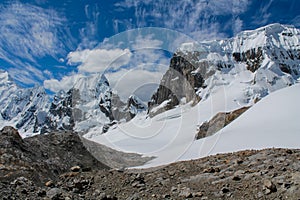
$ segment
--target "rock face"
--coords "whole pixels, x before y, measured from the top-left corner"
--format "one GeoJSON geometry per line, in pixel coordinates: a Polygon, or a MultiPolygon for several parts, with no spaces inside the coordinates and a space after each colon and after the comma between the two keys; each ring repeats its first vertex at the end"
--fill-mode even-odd
{"type": "Polygon", "coordinates": [[[216,115],[210,120],[201,124],[199,127],[196,137],[196,139],[200,139],[205,137],[210,136],[217,132],[237,118],[247,110],[250,108],[248,107],[242,107],[242,108],[229,112],[221,112],[216,115]]]}
{"type": "Polygon", "coordinates": [[[263,54],[262,47],[258,47],[257,49],[250,49],[244,52],[233,52],[232,56],[236,62],[242,62],[246,63],[247,67],[247,69],[251,71],[251,72],[255,72],[260,66],[261,65],[264,58],[263,59],[263,54]]]}
{"type": "Polygon", "coordinates": [[[133,95],[129,96],[128,101],[127,99],[127,104],[121,101],[117,94],[112,94],[112,98],[111,103],[113,109],[111,109],[112,118],[113,120],[109,123],[107,123],[103,126],[102,131],[103,133],[107,132],[110,127],[114,125],[119,121],[129,121],[133,118],[139,113],[141,113],[147,110],[147,107],[137,96],[133,95]]]}
{"type": "Polygon", "coordinates": [[[147,110],[147,106],[136,96],[135,95],[131,95],[128,99],[127,104],[127,108],[129,111],[130,117],[132,118],[134,117],[139,113],[147,110]]]}
{"type": "Polygon", "coordinates": [[[162,79],[159,87],[149,103],[149,110],[150,114],[155,114],[172,108],[182,102],[198,101],[207,99],[217,87],[229,85],[234,82],[236,78],[243,79],[242,83],[250,83],[241,86],[241,92],[244,92],[245,97],[239,104],[243,105],[252,104],[257,100],[278,89],[294,84],[300,76],[300,49],[299,45],[300,35],[300,31],[292,26],[286,26],[278,24],[272,24],[255,30],[242,32],[233,38],[200,43],[188,43],[182,44],[171,60],[169,69],[165,74],[162,79]]]}
{"type": "Polygon", "coordinates": [[[153,95],[149,104],[149,110],[156,105],[159,105],[166,101],[168,101],[165,107],[167,110],[172,108],[180,103],[180,102],[184,97],[186,102],[189,102],[193,100],[197,103],[200,99],[195,93],[199,88],[203,87],[204,79],[206,71],[195,71],[198,69],[198,65],[193,61],[195,60],[189,57],[195,57],[195,54],[188,54],[187,57],[180,52],[176,52],[173,56],[170,62],[170,67],[164,75],[159,86],[158,90],[153,95]]]}
{"type": "MultiPolygon", "coordinates": [[[[78,132],[84,132],[97,125],[100,126],[110,122],[114,120],[112,113],[112,109],[111,100],[112,92],[107,79],[103,74],[98,74],[91,76],[83,76],[77,79],[72,89],[68,92],[69,94],[62,100],[68,103],[67,107],[71,109],[71,111],[66,121],[63,117],[58,118],[63,122],[67,121],[67,123],[72,125],[69,130],[75,130],[78,132]]],[[[63,105],[60,102],[59,105],[63,105]]]]}
{"type": "Polygon", "coordinates": [[[75,91],[71,90],[67,92],[61,91],[59,92],[54,96],[53,101],[50,105],[49,112],[46,117],[44,121],[44,123],[40,123],[42,126],[41,134],[48,132],[52,130],[72,130],[75,124],[74,125],[73,108],[73,98],[75,91]]]}
{"type": "Polygon", "coordinates": [[[42,135],[22,140],[15,129],[6,126],[0,133],[0,149],[1,153],[0,160],[0,199],[116,199],[237,199],[298,199],[300,194],[300,183],[299,162],[300,150],[294,149],[268,149],[257,151],[244,151],[207,157],[196,160],[175,163],[168,165],[150,169],[122,169],[108,170],[107,166],[94,159],[82,145],[78,136],[71,133],[42,135]]]}

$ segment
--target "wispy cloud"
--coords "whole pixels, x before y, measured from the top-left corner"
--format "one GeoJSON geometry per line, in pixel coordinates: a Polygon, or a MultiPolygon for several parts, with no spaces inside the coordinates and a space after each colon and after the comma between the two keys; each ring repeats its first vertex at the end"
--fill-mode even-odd
{"type": "Polygon", "coordinates": [[[42,80],[44,79],[43,74],[39,69],[38,59],[49,56],[59,60],[59,55],[66,54],[65,49],[73,45],[68,36],[65,26],[66,19],[54,10],[50,9],[45,9],[40,7],[27,4],[15,3],[7,4],[0,5],[0,58],[12,66],[10,70],[12,76],[19,81],[28,81],[28,83],[33,82],[32,77],[32,72],[37,73],[35,76],[42,80]],[[14,71],[19,71],[18,74],[14,71]]]}
{"type": "Polygon", "coordinates": [[[253,20],[252,23],[260,26],[265,25],[269,22],[269,18],[271,17],[271,12],[270,14],[269,10],[271,6],[274,1],[275,0],[271,0],[269,1],[265,1],[261,4],[260,8],[257,9],[257,11],[253,17],[252,16],[253,20]]]}
{"type": "Polygon", "coordinates": [[[86,6],[85,4],[84,10],[85,16],[87,20],[85,22],[85,26],[83,27],[79,30],[80,36],[81,41],[78,47],[78,49],[81,49],[92,48],[97,45],[97,40],[96,38],[98,34],[99,28],[99,20],[100,12],[97,4],[96,4],[93,6],[91,6],[87,4],[86,6]]]}
{"type": "Polygon", "coordinates": [[[233,20],[235,21],[232,23],[233,28],[232,26],[233,32],[235,35],[240,32],[242,31],[243,23],[243,21],[238,17],[238,18],[233,20]]]}
{"type": "Polygon", "coordinates": [[[227,16],[234,18],[246,11],[250,2],[247,0],[200,0],[196,1],[190,0],[175,1],[169,0],[165,1],[165,0],[127,0],[121,3],[116,3],[116,7],[132,8],[135,12],[136,23],[137,27],[143,27],[144,25],[150,23],[145,23],[146,20],[152,20],[156,26],[164,27],[182,32],[188,34],[196,39],[212,39],[224,36],[221,32],[219,28],[221,28],[220,19],[218,22],[217,18],[227,16]],[[201,34],[205,33],[209,30],[213,30],[212,35],[201,36],[201,34]]]}
{"type": "Polygon", "coordinates": [[[14,68],[10,68],[8,71],[11,77],[18,81],[19,84],[26,85],[34,85],[38,83],[38,79],[40,81],[44,79],[44,73],[40,70],[29,65],[23,65],[25,66],[21,69],[16,67],[14,68]]]}
{"type": "Polygon", "coordinates": [[[292,23],[296,26],[300,27],[300,15],[296,16],[292,21],[292,23]]]}
{"type": "Polygon", "coordinates": [[[35,57],[42,57],[46,55],[50,55],[54,57],[63,51],[64,42],[59,36],[65,35],[61,32],[65,19],[58,15],[55,11],[42,9],[42,8],[30,5],[17,3],[6,6],[0,6],[0,30],[1,32],[0,37],[1,55],[3,55],[2,59],[7,59],[9,62],[11,57],[25,58],[33,62],[35,61],[35,57]]]}

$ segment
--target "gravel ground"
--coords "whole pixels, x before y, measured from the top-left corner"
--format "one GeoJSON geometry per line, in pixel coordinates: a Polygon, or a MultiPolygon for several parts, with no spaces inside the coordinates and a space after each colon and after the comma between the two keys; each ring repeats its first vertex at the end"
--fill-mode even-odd
{"type": "MultiPolygon", "coordinates": [[[[0,132],[0,199],[63,199],[67,200],[74,199],[123,199],[127,200],[144,199],[245,199],[300,199],[300,149],[266,149],[258,151],[252,150],[206,157],[198,160],[186,161],[149,169],[130,169],[126,170],[120,169],[111,169],[108,165],[98,161],[87,150],[78,136],[70,133],[45,135],[23,140],[18,135],[15,129],[5,129],[0,132]]],[[[100,153],[101,148],[93,147],[97,153],[100,153]]],[[[131,160],[137,155],[129,155],[131,160]]],[[[105,155],[101,159],[109,157],[105,155]]]]}

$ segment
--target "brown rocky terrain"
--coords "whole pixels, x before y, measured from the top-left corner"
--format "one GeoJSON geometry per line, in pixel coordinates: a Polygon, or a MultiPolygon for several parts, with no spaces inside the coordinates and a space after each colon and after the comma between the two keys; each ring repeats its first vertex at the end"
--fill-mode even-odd
{"type": "Polygon", "coordinates": [[[243,107],[236,110],[229,112],[220,112],[215,115],[212,119],[203,123],[199,126],[198,131],[196,137],[196,139],[199,139],[212,135],[220,130],[229,124],[251,107],[243,107]]]}
{"type": "Polygon", "coordinates": [[[0,132],[0,199],[123,199],[127,200],[142,199],[300,199],[300,149],[278,149],[250,150],[233,153],[216,155],[194,160],[174,163],[170,165],[147,169],[111,169],[106,165],[92,157],[82,143],[78,136],[70,133],[51,134],[25,139],[20,138],[17,131],[7,126],[0,132]]]}

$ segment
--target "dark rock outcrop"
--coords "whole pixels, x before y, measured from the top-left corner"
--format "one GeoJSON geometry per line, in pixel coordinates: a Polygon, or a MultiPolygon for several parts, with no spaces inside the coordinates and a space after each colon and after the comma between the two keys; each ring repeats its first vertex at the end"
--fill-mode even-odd
{"type": "Polygon", "coordinates": [[[174,54],[170,62],[169,68],[163,76],[158,89],[153,95],[150,102],[148,104],[148,108],[150,112],[152,108],[166,101],[169,101],[164,108],[166,110],[171,109],[175,106],[179,104],[182,98],[186,98],[186,102],[194,101],[197,102],[201,99],[195,93],[199,88],[203,86],[207,66],[203,66],[203,70],[195,70],[201,68],[200,63],[193,62],[195,58],[199,52],[194,52],[194,54],[183,55],[179,52],[174,54]]]}
{"type": "Polygon", "coordinates": [[[232,55],[235,61],[238,62],[242,62],[246,63],[247,67],[247,69],[251,71],[251,72],[255,72],[260,66],[263,60],[263,52],[261,47],[257,47],[259,48],[247,50],[246,52],[234,52],[232,55]]]}
{"type": "Polygon", "coordinates": [[[199,139],[212,135],[220,130],[224,127],[226,126],[237,118],[247,110],[250,108],[248,107],[242,107],[242,108],[229,112],[221,112],[217,114],[210,120],[203,123],[199,126],[198,131],[196,137],[196,139],[199,139]]]}
{"type": "Polygon", "coordinates": [[[103,127],[102,131],[103,133],[107,132],[109,128],[117,123],[122,120],[125,121],[129,121],[137,115],[137,114],[147,110],[147,107],[137,96],[133,95],[130,96],[127,101],[127,104],[121,101],[120,97],[116,94],[112,93],[111,100],[111,106],[110,113],[112,117],[109,119],[111,119],[110,123],[105,124],[103,127]]]}

